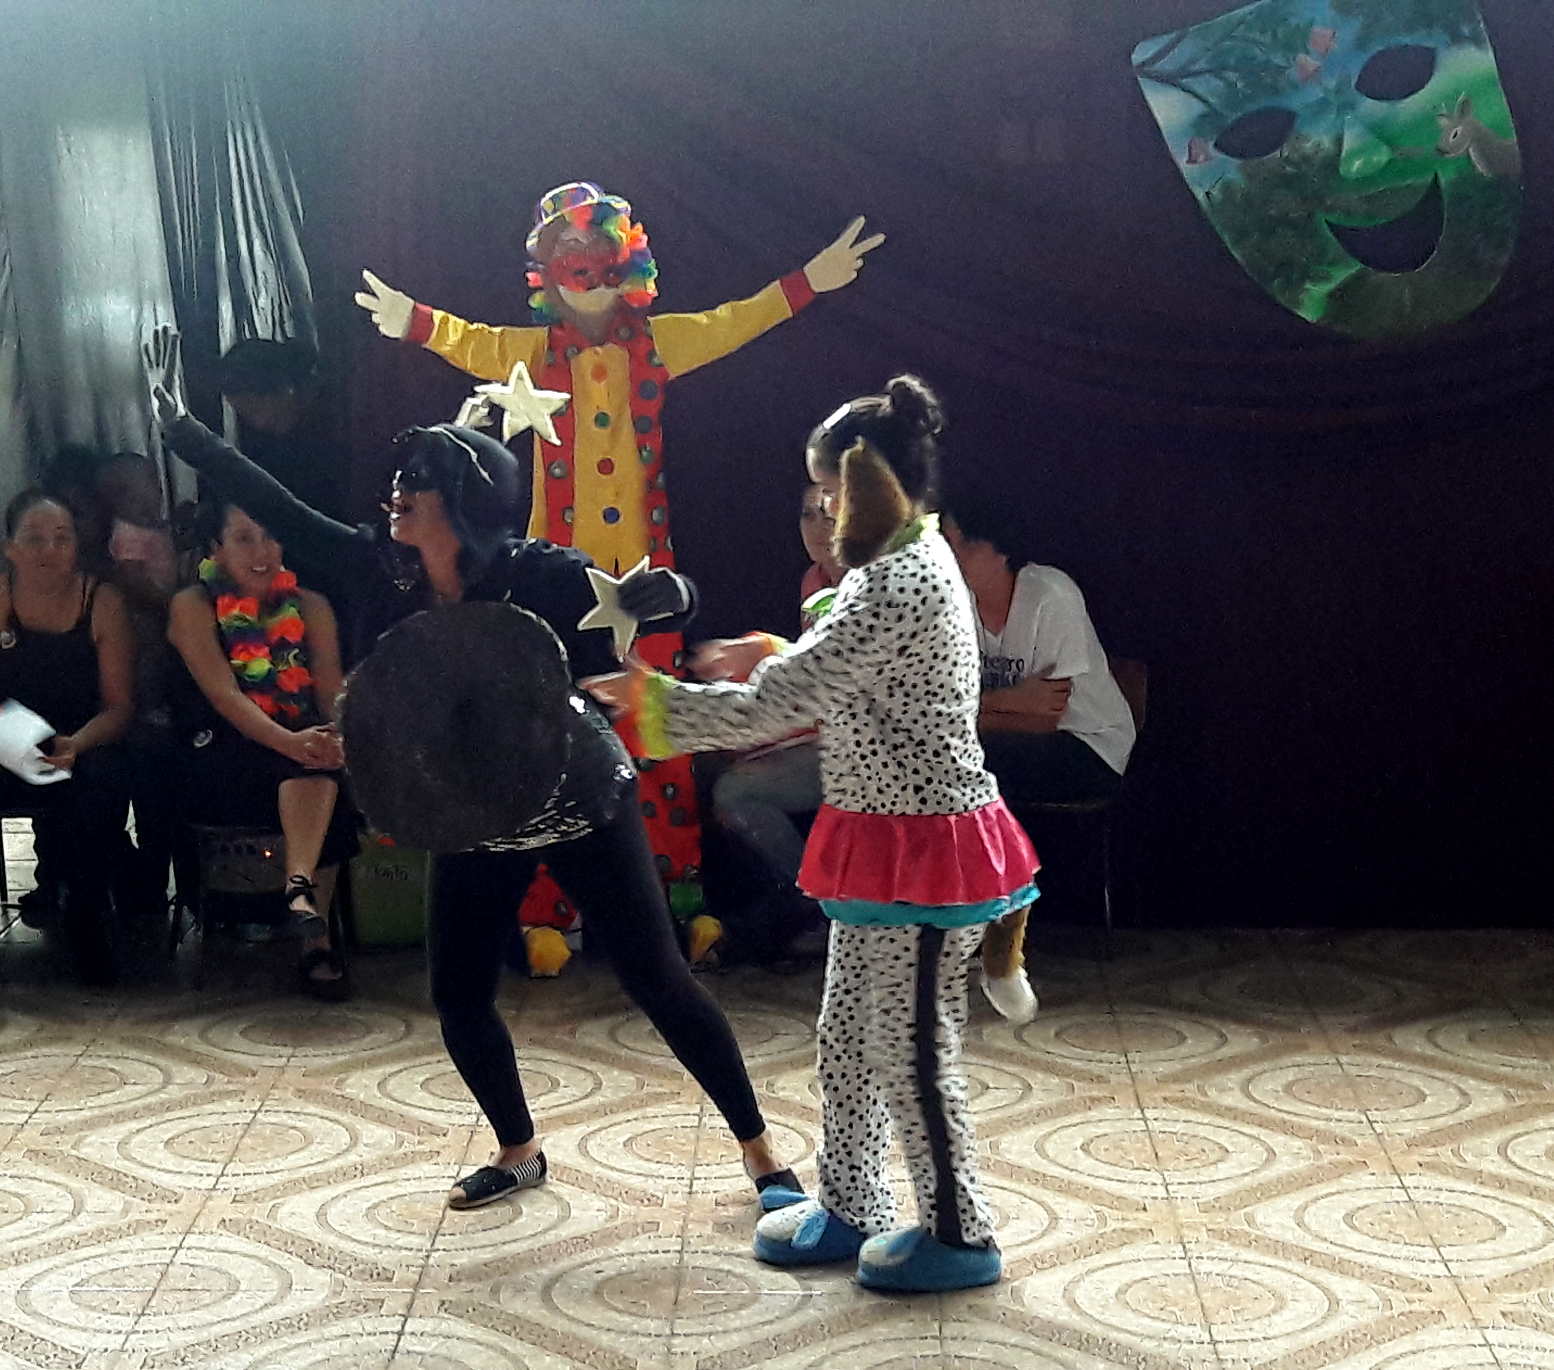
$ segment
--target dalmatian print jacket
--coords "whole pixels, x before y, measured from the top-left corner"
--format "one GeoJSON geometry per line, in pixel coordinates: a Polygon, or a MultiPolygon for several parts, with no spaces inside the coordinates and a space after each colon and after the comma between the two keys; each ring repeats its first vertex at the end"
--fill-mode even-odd
{"type": "Polygon", "coordinates": [[[997,783],[986,770],[976,728],[980,689],[980,654],[972,603],[951,551],[930,518],[919,537],[849,573],[843,579],[830,612],[787,650],[762,662],[746,684],[678,685],[662,694],[665,731],[676,750],[741,749],[777,739],[820,720],[822,783],[826,803],[841,810],[888,815],[953,815],[981,808],[997,799],[997,783]]]}

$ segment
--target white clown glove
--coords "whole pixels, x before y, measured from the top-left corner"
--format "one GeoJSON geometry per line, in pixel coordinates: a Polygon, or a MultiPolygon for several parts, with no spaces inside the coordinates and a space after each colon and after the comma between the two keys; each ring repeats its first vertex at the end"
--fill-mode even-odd
{"type": "Polygon", "coordinates": [[[859,274],[864,256],[885,241],[885,234],[876,234],[859,243],[857,239],[865,224],[865,219],[861,216],[852,220],[838,238],[814,257],[803,269],[810,288],[818,294],[836,290],[852,282],[859,274]]]}
{"type": "Polygon", "coordinates": [[[354,297],[355,303],[369,313],[373,322],[384,336],[395,339],[403,339],[409,332],[415,301],[409,296],[387,285],[370,271],[363,269],[362,276],[368,287],[368,291],[358,291],[354,297]]]}

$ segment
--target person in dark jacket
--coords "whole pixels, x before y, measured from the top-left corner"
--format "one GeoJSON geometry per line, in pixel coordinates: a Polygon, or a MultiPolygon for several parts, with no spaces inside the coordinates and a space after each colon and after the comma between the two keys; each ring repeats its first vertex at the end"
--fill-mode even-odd
{"type": "MultiPolygon", "coordinates": [[[[604,754],[611,783],[595,787],[587,803],[566,805],[560,831],[525,834],[438,858],[440,898],[427,927],[431,990],[450,1057],[496,1132],[498,1148],[490,1163],[458,1181],[447,1198],[451,1208],[472,1208],[544,1182],[547,1167],[520,1084],[511,1039],[494,1003],[517,901],[542,860],[583,911],[590,935],[607,954],[621,983],[721,1111],[743,1150],[744,1164],[767,1208],[798,1197],[798,1181],[777,1160],[733,1033],[718,1006],[692,976],[675,942],[667,901],[647,844],[631,760],[608,722],[589,702],[589,741],[604,754]]],[[[352,587],[358,658],[389,627],[416,612],[463,601],[502,601],[530,611],[550,625],[565,646],[574,680],[619,668],[608,631],[577,628],[595,602],[582,552],[517,535],[512,527],[523,489],[518,460],[484,433],[448,424],[402,432],[387,526],[349,527],[315,511],[189,415],[177,393],[177,336],[163,330],[146,350],[153,405],[167,443],[229,501],[274,532],[287,546],[335,561],[352,587]]],[[[659,631],[678,631],[695,610],[691,582],[664,568],[628,577],[621,590],[621,607],[659,631]]]]}

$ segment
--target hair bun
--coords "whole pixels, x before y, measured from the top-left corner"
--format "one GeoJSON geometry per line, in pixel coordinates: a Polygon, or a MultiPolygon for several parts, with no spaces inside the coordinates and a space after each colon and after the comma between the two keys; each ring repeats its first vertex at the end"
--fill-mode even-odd
{"type": "Polygon", "coordinates": [[[885,391],[891,409],[913,432],[926,435],[936,435],[943,430],[943,412],[938,398],[921,379],[908,373],[892,377],[887,383],[885,391]]]}

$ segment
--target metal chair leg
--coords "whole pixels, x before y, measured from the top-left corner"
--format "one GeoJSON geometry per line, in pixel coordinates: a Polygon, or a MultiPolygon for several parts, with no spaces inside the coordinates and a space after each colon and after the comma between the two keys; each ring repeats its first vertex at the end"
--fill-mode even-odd
{"type": "Polygon", "coordinates": [[[1113,955],[1113,942],[1114,920],[1113,916],[1112,819],[1113,807],[1109,805],[1103,813],[1101,838],[1102,850],[1102,878],[1104,921],[1104,955],[1106,960],[1111,960],[1113,955]]]}

